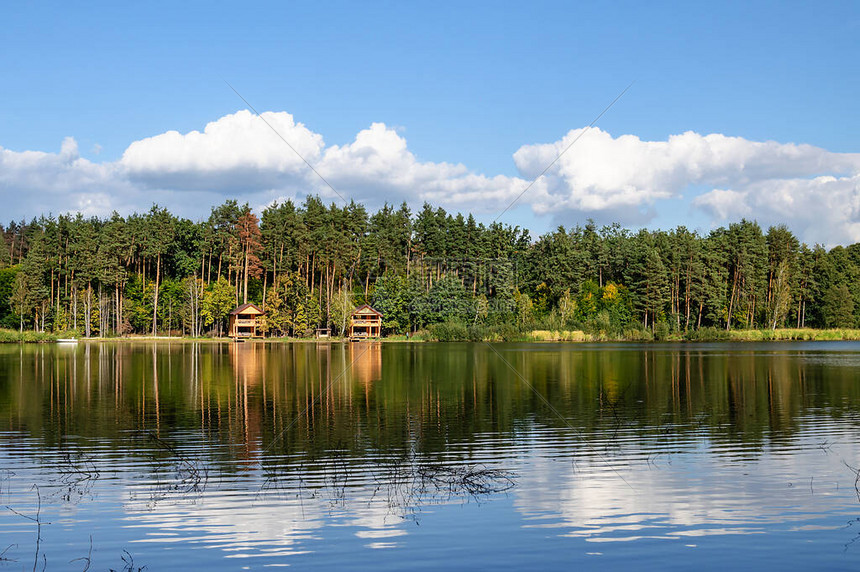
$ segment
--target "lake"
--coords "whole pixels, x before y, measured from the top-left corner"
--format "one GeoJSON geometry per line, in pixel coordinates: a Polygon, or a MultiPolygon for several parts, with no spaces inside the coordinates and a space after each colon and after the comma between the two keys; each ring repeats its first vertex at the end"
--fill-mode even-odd
{"type": "Polygon", "coordinates": [[[238,570],[282,567],[364,570],[588,569],[705,570],[778,568],[784,570],[856,570],[860,565],[860,343],[682,344],[289,343],[93,342],[72,345],[2,345],[0,358],[0,570],[238,570]]]}

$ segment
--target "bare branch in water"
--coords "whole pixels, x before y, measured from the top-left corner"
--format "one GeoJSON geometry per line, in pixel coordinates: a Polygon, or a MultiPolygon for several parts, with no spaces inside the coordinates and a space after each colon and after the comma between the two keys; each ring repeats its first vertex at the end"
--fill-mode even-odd
{"type": "Polygon", "coordinates": [[[59,494],[65,502],[76,503],[85,497],[89,495],[95,482],[100,476],[100,472],[96,466],[93,458],[78,452],[73,456],[70,452],[65,452],[58,471],[60,475],[59,482],[64,486],[59,494]]]}
{"type": "Polygon", "coordinates": [[[17,544],[11,544],[5,548],[1,553],[0,551],[0,562],[13,562],[17,561],[16,559],[8,558],[5,556],[8,551],[9,550],[14,547],[17,547],[17,544]]]}
{"type": "Polygon", "coordinates": [[[93,545],[92,534],[89,537],[89,547],[88,556],[84,557],[77,558],[69,561],[70,564],[78,561],[82,561],[86,564],[81,572],[87,572],[90,568],[91,564],[91,560],[93,545]]]}
{"type": "Polygon", "coordinates": [[[847,468],[853,472],[855,477],[854,486],[855,492],[859,502],[860,500],[860,469],[857,468],[850,465],[843,459],[843,463],[847,468]]]}
{"type": "MultiPolygon", "coordinates": [[[[151,432],[148,432],[149,439],[156,443],[158,447],[170,453],[173,457],[173,463],[166,466],[172,476],[170,481],[156,484],[151,493],[151,503],[155,503],[169,494],[187,495],[192,494],[201,494],[205,491],[209,478],[208,468],[204,460],[191,457],[181,452],[172,445],[151,432]]],[[[156,469],[156,479],[159,475],[159,469],[156,469]]]]}
{"type": "Polygon", "coordinates": [[[121,569],[117,570],[111,568],[109,572],[141,572],[146,569],[146,566],[139,567],[135,568],[134,563],[134,558],[127,550],[123,549],[123,554],[121,558],[124,564],[121,569]]]}

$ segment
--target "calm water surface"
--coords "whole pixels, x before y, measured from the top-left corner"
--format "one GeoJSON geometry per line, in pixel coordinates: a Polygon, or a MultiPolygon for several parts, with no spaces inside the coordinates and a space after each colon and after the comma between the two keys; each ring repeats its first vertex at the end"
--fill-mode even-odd
{"type": "Polygon", "coordinates": [[[857,570],[860,566],[860,497],[858,491],[860,404],[860,343],[641,345],[522,344],[94,343],[76,345],[2,345],[0,354],[0,569],[93,570],[238,570],[280,566],[355,570],[446,569],[701,569],[857,570]]]}

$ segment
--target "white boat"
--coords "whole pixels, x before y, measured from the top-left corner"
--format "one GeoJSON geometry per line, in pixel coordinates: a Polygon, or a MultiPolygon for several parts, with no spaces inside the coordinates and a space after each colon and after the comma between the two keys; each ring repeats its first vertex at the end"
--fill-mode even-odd
{"type": "Polygon", "coordinates": [[[78,343],[79,340],[74,338],[60,338],[55,341],[58,343],[78,343]]]}

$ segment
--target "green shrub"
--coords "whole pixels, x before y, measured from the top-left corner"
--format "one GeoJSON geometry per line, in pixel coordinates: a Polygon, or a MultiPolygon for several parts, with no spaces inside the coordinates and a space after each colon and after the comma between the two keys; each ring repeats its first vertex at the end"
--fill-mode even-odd
{"type": "Polygon", "coordinates": [[[0,329],[0,343],[21,343],[19,342],[32,343],[51,342],[56,341],[58,336],[49,333],[28,331],[20,332],[15,330],[5,329],[0,329]]]}
{"type": "Polygon", "coordinates": [[[622,335],[623,340],[628,341],[653,341],[654,337],[652,332],[648,329],[640,330],[636,328],[629,328],[625,329],[622,335]]]}
{"type": "Polygon", "coordinates": [[[442,342],[461,341],[467,341],[469,337],[468,327],[461,323],[453,321],[446,321],[440,323],[434,324],[428,327],[430,338],[442,342]]]}
{"type": "Polygon", "coordinates": [[[684,334],[683,338],[688,341],[720,341],[729,339],[729,333],[725,330],[712,327],[707,327],[694,330],[689,330],[684,334]]]}

